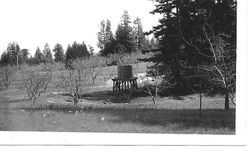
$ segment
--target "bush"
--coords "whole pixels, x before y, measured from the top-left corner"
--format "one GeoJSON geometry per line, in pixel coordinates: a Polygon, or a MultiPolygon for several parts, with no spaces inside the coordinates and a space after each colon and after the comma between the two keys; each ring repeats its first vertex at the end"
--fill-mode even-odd
{"type": "Polygon", "coordinates": [[[2,85],[6,88],[8,88],[11,83],[13,80],[15,71],[13,67],[7,66],[3,66],[5,67],[0,67],[0,86],[2,86],[2,85]]]}

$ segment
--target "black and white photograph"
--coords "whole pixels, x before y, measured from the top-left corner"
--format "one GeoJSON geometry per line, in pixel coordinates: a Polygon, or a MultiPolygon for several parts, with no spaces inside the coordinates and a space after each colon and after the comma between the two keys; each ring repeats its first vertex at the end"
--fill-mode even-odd
{"type": "MultiPolygon", "coordinates": [[[[94,0],[0,0],[0,135],[0,145],[121,145],[234,145],[244,146],[246,142],[241,136],[245,136],[246,124],[246,91],[247,66],[241,61],[246,61],[246,43],[243,35],[238,43],[239,17],[238,3],[244,4],[244,0],[94,0]]],[[[246,19],[244,12],[240,19],[246,19]]]]}

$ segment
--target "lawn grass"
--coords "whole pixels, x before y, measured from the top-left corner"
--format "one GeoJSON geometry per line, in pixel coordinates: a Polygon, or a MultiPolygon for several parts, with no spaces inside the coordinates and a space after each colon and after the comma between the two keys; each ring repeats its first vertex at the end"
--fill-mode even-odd
{"type": "MultiPolygon", "coordinates": [[[[190,95],[177,99],[174,97],[158,97],[156,105],[152,104],[151,98],[146,95],[134,95],[129,102],[121,95],[112,93],[112,87],[105,87],[104,78],[104,74],[97,79],[96,83],[80,102],[77,107],[68,101],[69,97],[64,95],[52,94],[58,90],[51,84],[48,89],[37,101],[35,106],[31,106],[23,89],[18,86],[18,82],[15,82],[9,89],[0,91],[1,96],[0,101],[0,131],[27,131],[84,132],[95,132],[150,133],[187,134],[235,134],[235,106],[230,105],[231,110],[224,110],[224,98],[221,96],[204,96],[203,100],[202,115],[200,119],[199,110],[199,100],[198,95],[190,95]]],[[[53,79],[56,80],[56,76],[58,76],[60,72],[54,72],[53,79]]]]}
{"type": "MultiPolygon", "coordinates": [[[[25,101],[20,102],[11,101],[11,103],[6,103],[5,106],[1,105],[0,111],[1,117],[1,121],[6,123],[0,123],[0,130],[5,131],[52,131],[75,132],[111,132],[134,133],[152,133],[197,134],[235,134],[235,109],[226,110],[220,109],[214,109],[204,108],[202,112],[202,117],[200,118],[198,109],[190,109],[194,105],[184,100],[185,106],[177,108],[180,103],[174,104],[175,100],[168,102],[159,101],[157,105],[150,104],[150,101],[146,101],[148,97],[137,99],[128,104],[118,103],[120,104],[103,104],[102,102],[94,101],[91,103],[80,103],[78,107],[73,106],[71,103],[63,104],[53,104],[45,103],[40,99],[39,103],[44,103],[32,107],[25,101]]],[[[211,96],[205,103],[210,103],[211,96]]]]}

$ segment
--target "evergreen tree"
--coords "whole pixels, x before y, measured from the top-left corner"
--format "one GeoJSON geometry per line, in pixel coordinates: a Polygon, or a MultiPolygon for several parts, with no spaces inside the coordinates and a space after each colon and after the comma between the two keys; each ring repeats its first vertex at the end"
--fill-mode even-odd
{"type": "Polygon", "coordinates": [[[98,40],[98,44],[97,45],[100,49],[104,49],[104,46],[107,40],[105,32],[105,25],[106,27],[105,22],[103,19],[100,24],[100,30],[97,34],[98,40]]]}
{"type": "Polygon", "coordinates": [[[133,28],[129,25],[131,24],[130,17],[128,13],[128,11],[124,11],[124,13],[121,18],[121,24],[118,25],[116,33],[116,39],[120,49],[122,49],[117,52],[123,52],[130,53],[134,51],[135,50],[134,47],[133,32],[133,28]]]}
{"type": "Polygon", "coordinates": [[[111,24],[110,20],[107,20],[106,23],[105,31],[106,39],[107,40],[106,43],[111,41],[113,38],[113,34],[111,28],[111,24]]]}
{"type": "Polygon", "coordinates": [[[3,56],[5,62],[8,62],[4,64],[17,65],[18,63],[18,61],[20,57],[20,47],[16,42],[12,42],[8,44],[6,54],[4,54],[4,58],[3,56]]]}
{"type": "Polygon", "coordinates": [[[72,48],[74,55],[73,54],[74,59],[88,57],[89,55],[89,54],[86,44],[84,42],[81,44],[79,44],[75,42],[72,44],[72,48]]]}
{"type": "Polygon", "coordinates": [[[8,55],[6,51],[5,50],[1,56],[0,66],[5,66],[9,64],[9,60],[8,55]]]}
{"type": "Polygon", "coordinates": [[[53,59],[50,47],[49,46],[47,42],[44,47],[43,53],[45,57],[45,63],[52,63],[53,61],[53,59]]]}
{"type": "Polygon", "coordinates": [[[28,56],[29,54],[29,50],[27,49],[20,49],[20,47],[16,42],[12,42],[8,44],[7,51],[4,52],[1,57],[1,61],[0,63],[3,65],[8,65],[8,64],[12,65],[16,65],[19,64],[17,65],[23,64],[27,62],[29,58],[28,56]]]}
{"type": "Polygon", "coordinates": [[[33,56],[30,56],[28,59],[27,64],[29,64],[31,66],[36,64],[36,62],[33,56]]]}
{"type": "Polygon", "coordinates": [[[84,42],[81,44],[77,44],[79,43],[75,42],[71,45],[68,45],[68,47],[66,53],[66,66],[70,66],[73,59],[74,60],[79,58],[83,58],[91,56],[90,55],[90,54],[85,43],[84,42]]]}
{"type": "Polygon", "coordinates": [[[42,53],[39,47],[37,47],[34,57],[34,63],[36,64],[45,63],[45,57],[42,53]]]}
{"type": "Polygon", "coordinates": [[[145,35],[143,31],[143,27],[141,21],[142,20],[138,17],[134,20],[133,35],[134,39],[135,43],[134,41],[136,51],[141,51],[146,40],[145,39],[145,35]]]}
{"type": "Polygon", "coordinates": [[[27,60],[28,52],[26,49],[22,49],[21,51],[19,44],[15,42],[12,42],[8,44],[7,51],[3,53],[1,59],[1,63],[4,65],[10,64],[11,65],[17,65],[17,66],[23,63],[27,60]]]}
{"type": "Polygon", "coordinates": [[[157,63],[163,63],[170,68],[171,73],[174,77],[173,81],[177,82],[175,89],[178,92],[188,87],[185,77],[188,73],[192,74],[192,70],[191,72],[190,69],[186,69],[186,65],[192,66],[196,66],[202,64],[208,64],[211,62],[211,58],[212,53],[207,42],[200,41],[201,33],[205,24],[211,26],[215,35],[222,33],[227,35],[230,42],[234,47],[236,40],[236,1],[234,0],[184,0],[155,0],[156,4],[156,9],[152,12],[153,14],[157,13],[163,15],[163,18],[159,21],[161,25],[155,26],[150,33],[154,33],[155,37],[159,40],[159,48],[153,51],[158,53],[153,57],[148,60],[157,63]],[[200,51],[197,51],[196,46],[200,47],[200,51]],[[189,41],[194,45],[190,45],[189,41]]]}
{"type": "Polygon", "coordinates": [[[29,54],[29,50],[27,49],[22,49],[21,51],[20,64],[24,64],[28,62],[29,58],[28,56],[29,54]]]}
{"type": "Polygon", "coordinates": [[[72,51],[73,53],[71,45],[68,45],[65,55],[66,55],[66,66],[69,66],[71,64],[70,60],[73,59],[72,51]]]}
{"type": "Polygon", "coordinates": [[[102,50],[104,49],[106,43],[109,42],[113,39],[113,34],[111,30],[111,22],[108,20],[105,22],[103,19],[100,24],[100,30],[97,34],[98,42],[97,46],[102,50]]]}
{"type": "Polygon", "coordinates": [[[53,51],[55,54],[54,53],[55,61],[56,62],[65,62],[65,56],[63,48],[61,44],[56,44],[53,50],[53,51]]]}
{"type": "Polygon", "coordinates": [[[15,49],[15,53],[14,51],[16,57],[16,61],[17,69],[20,63],[21,55],[21,51],[20,46],[16,43],[15,49]]]}
{"type": "Polygon", "coordinates": [[[130,27],[131,19],[131,18],[127,10],[125,10],[122,15],[121,18],[121,25],[129,31],[130,30],[132,30],[131,25],[130,27]]]}
{"type": "Polygon", "coordinates": [[[117,41],[113,38],[112,37],[111,41],[107,42],[105,45],[104,49],[100,51],[100,55],[102,56],[106,56],[110,54],[114,54],[119,53],[116,51],[119,51],[118,45],[117,41]]]}

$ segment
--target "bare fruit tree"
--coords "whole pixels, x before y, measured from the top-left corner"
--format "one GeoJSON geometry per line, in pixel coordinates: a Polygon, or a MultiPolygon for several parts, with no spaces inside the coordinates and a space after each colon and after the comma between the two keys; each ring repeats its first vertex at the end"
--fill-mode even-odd
{"type": "Polygon", "coordinates": [[[103,58],[96,56],[92,56],[88,59],[86,59],[86,63],[89,67],[91,75],[92,81],[93,86],[95,83],[95,81],[98,75],[100,75],[102,72],[102,67],[106,65],[105,63],[105,59],[104,61],[103,58]]]}
{"type": "Polygon", "coordinates": [[[13,80],[15,72],[14,68],[13,68],[9,66],[3,66],[5,67],[0,67],[0,86],[1,84],[6,88],[8,88],[11,83],[13,80]]]}
{"type": "Polygon", "coordinates": [[[209,61],[211,62],[198,66],[198,71],[202,73],[205,78],[217,87],[222,88],[225,95],[225,109],[229,109],[229,101],[231,98],[231,102],[235,104],[234,100],[234,96],[236,84],[236,46],[233,44],[231,44],[227,41],[231,36],[228,35],[223,33],[215,34],[214,30],[213,30],[212,26],[205,22],[202,27],[202,31],[199,35],[194,38],[190,37],[191,38],[185,38],[183,37],[184,42],[188,45],[194,48],[197,52],[206,57],[212,60],[209,61]],[[208,44],[211,54],[207,55],[207,54],[202,53],[202,51],[195,42],[194,39],[200,43],[204,43],[208,44]]]}
{"type": "Polygon", "coordinates": [[[65,72],[63,72],[59,78],[59,81],[57,81],[57,87],[58,89],[68,93],[73,99],[74,105],[77,105],[82,95],[86,93],[88,91],[88,87],[90,86],[89,80],[89,76],[90,70],[87,64],[86,63],[86,59],[78,59],[74,61],[72,65],[74,69],[72,70],[68,70],[65,72]]]}
{"type": "Polygon", "coordinates": [[[52,72],[50,71],[42,72],[32,71],[27,70],[23,72],[21,83],[21,87],[25,90],[29,98],[32,102],[33,106],[34,105],[37,98],[43,93],[47,90],[48,85],[51,81],[52,77],[52,72]]]}
{"type": "Polygon", "coordinates": [[[153,103],[156,104],[157,102],[157,97],[159,96],[159,92],[165,89],[167,89],[173,87],[175,84],[170,81],[173,79],[173,76],[171,75],[166,71],[163,72],[165,73],[161,75],[160,73],[159,66],[157,63],[153,69],[152,69],[150,77],[146,77],[146,76],[142,78],[142,91],[150,95],[153,103]]]}

